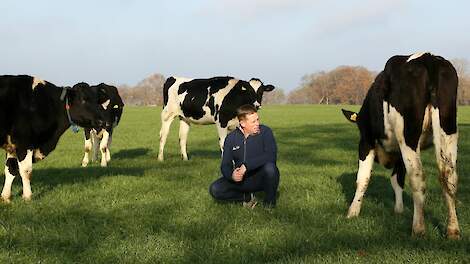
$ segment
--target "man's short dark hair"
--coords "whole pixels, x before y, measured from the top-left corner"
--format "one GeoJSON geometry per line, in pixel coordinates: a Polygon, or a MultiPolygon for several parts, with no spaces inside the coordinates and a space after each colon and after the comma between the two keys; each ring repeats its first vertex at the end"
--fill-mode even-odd
{"type": "Polygon", "coordinates": [[[246,119],[246,116],[257,112],[257,110],[255,106],[248,104],[247,104],[240,106],[237,110],[237,117],[239,121],[246,119]]]}

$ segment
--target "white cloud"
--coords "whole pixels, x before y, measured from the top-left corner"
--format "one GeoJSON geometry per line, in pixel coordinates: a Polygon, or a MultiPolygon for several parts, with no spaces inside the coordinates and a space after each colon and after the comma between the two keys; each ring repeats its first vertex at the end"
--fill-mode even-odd
{"type": "Polygon", "coordinates": [[[322,16],[313,27],[313,31],[316,37],[322,37],[340,34],[346,32],[363,28],[368,28],[373,27],[374,24],[379,23],[386,23],[391,16],[398,11],[402,11],[406,5],[406,1],[402,0],[376,1],[371,0],[367,1],[362,1],[351,6],[340,6],[335,10],[325,10],[329,17],[322,16]]]}
{"type": "Polygon", "coordinates": [[[216,12],[217,14],[221,14],[235,18],[251,19],[273,15],[284,15],[303,10],[314,6],[320,2],[319,0],[209,0],[206,5],[202,8],[204,13],[216,12]]]}

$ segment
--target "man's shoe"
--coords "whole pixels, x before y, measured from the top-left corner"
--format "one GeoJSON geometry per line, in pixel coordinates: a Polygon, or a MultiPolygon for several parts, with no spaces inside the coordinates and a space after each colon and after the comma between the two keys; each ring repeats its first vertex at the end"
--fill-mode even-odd
{"type": "Polygon", "coordinates": [[[244,201],[243,203],[243,207],[247,208],[252,209],[256,206],[258,202],[257,202],[256,198],[253,193],[250,193],[250,197],[251,196],[249,201],[244,201]]]}

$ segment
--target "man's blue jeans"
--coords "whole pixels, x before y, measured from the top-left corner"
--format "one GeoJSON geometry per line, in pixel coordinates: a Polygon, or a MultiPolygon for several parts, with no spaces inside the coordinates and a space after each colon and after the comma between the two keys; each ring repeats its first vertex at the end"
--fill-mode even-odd
{"type": "Polygon", "coordinates": [[[274,206],[276,203],[276,194],[279,183],[279,171],[275,163],[268,163],[253,171],[248,172],[241,182],[235,182],[222,177],[211,184],[209,191],[214,199],[222,201],[229,201],[240,202],[249,200],[249,194],[260,191],[264,191],[265,195],[264,204],[267,206],[274,206]]]}

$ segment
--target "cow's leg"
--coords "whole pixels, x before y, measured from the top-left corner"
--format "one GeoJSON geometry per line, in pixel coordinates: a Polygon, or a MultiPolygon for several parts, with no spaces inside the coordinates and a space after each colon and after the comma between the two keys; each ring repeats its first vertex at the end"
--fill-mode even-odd
{"type": "Polygon", "coordinates": [[[161,115],[161,122],[160,137],[160,141],[158,158],[159,162],[164,160],[164,156],[163,151],[164,153],[164,148],[169,131],[170,127],[170,126],[176,115],[176,114],[170,111],[165,107],[162,112],[161,115]]]}
{"type": "Polygon", "coordinates": [[[400,157],[400,160],[396,162],[392,175],[391,180],[391,184],[395,194],[395,202],[394,211],[398,214],[403,212],[403,193],[406,171],[405,166],[402,159],[400,157]]]}
{"type": "Polygon", "coordinates": [[[424,235],[425,231],[424,218],[424,206],[426,186],[425,181],[425,176],[422,169],[422,165],[420,157],[420,151],[419,146],[414,150],[410,147],[406,145],[405,140],[399,140],[400,149],[405,166],[406,172],[407,177],[409,177],[412,191],[414,206],[413,223],[412,231],[413,235],[424,235]]]}
{"type": "Polygon", "coordinates": [[[190,127],[190,124],[183,120],[180,120],[179,135],[179,140],[182,158],[184,160],[188,160],[187,151],[187,139],[190,127]]]}
{"type": "Polygon", "coordinates": [[[6,161],[5,166],[5,180],[3,189],[1,195],[3,201],[7,203],[11,202],[10,201],[12,184],[15,177],[20,175],[19,172],[18,162],[16,156],[13,154],[7,153],[6,161]]]}
{"type": "Polygon", "coordinates": [[[453,133],[449,135],[441,128],[439,110],[434,107],[432,114],[433,136],[434,134],[435,153],[438,166],[440,172],[439,177],[440,183],[442,187],[444,196],[448,210],[447,236],[451,239],[460,239],[460,231],[455,205],[458,180],[458,176],[456,171],[458,132],[453,133]]]}
{"type": "Polygon", "coordinates": [[[402,159],[405,166],[406,175],[410,180],[410,185],[412,193],[414,207],[412,231],[412,235],[423,236],[425,232],[424,215],[424,208],[426,185],[420,155],[420,146],[422,141],[425,140],[426,133],[423,133],[423,126],[426,115],[425,113],[426,107],[421,107],[417,105],[412,109],[407,109],[408,111],[404,114],[398,112],[395,108],[391,108],[390,115],[394,122],[394,131],[400,150],[402,159]]]}
{"type": "Polygon", "coordinates": [[[101,132],[103,133],[101,141],[99,146],[101,154],[101,167],[106,167],[107,165],[107,161],[106,157],[108,149],[108,143],[109,135],[108,131],[104,130],[101,132]]]}
{"type": "Polygon", "coordinates": [[[89,161],[89,156],[93,146],[92,144],[92,140],[90,136],[90,129],[85,129],[85,133],[84,131],[85,137],[84,152],[84,156],[82,162],[82,167],[86,167],[88,165],[89,161]]]}
{"type": "Polygon", "coordinates": [[[359,165],[356,182],[356,190],[355,195],[351,204],[348,211],[347,218],[355,217],[359,215],[363,198],[369,182],[370,178],[375,155],[374,149],[368,144],[361,139],[359,146],[359,165]]]}
{"type": "Polygon", "coordinates": [[[91,130],[90,135],[92,146],[92,162],[94,162],[98,160],[98,154],[100,150],[99,151],[100,143],[100,139],[97,134],[97,130],[96,132],[93,128],[93,130],[91,130]]]}
{"type": "Polygon", "coordinates": [[[30,183],[32,174],[32,164],[33,150],[32,150],[27,149],[25,154],[24,154],[19,151],[18,150],[19,171],[22,179],[23,187],[23,192],[22,196],[25,201],[27,201],[31,200],[32,194],[31,187],[30,183]]]}
{"type": "Polygon", "coordinates": [[[109,133],[109,134],[107,146],[106,157],[106,161],[109,162],[110,162],[111,159],[110,150],[111,145],[112,141],[112,132],[109,133]]]}
{"type": "Polygon", "coordinates": [[[228,133],[228,128],[226,127],[221,127],[221,126],[218,122],[217,124],[217,130],[219,138],[219,144],[221,152],[223,153],[223,148],[225,139],[228,133]]]}

